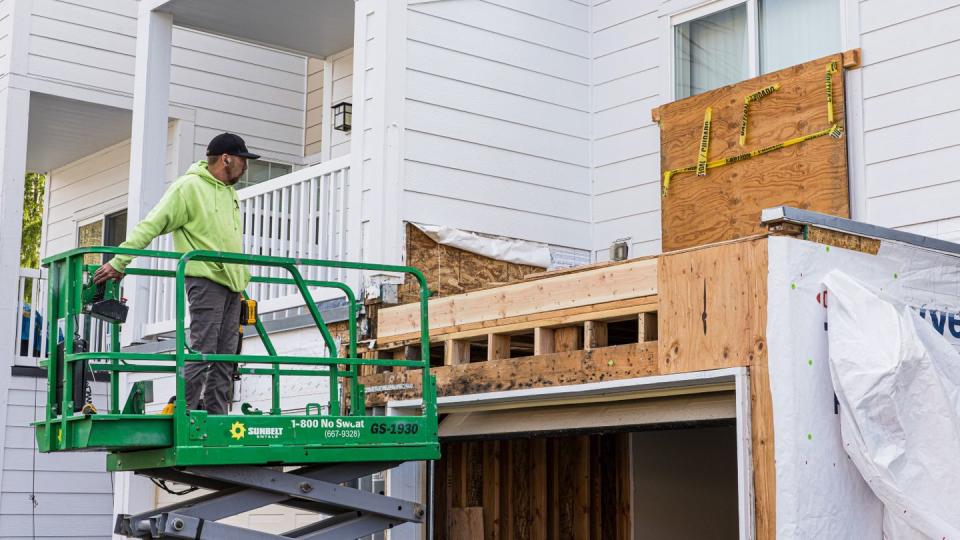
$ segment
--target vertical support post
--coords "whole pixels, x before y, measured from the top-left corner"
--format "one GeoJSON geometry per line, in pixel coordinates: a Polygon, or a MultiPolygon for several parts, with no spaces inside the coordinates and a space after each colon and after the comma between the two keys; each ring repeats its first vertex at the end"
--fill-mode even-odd
{"type": "Polygon", "coordinates": [[[555,337],[553,329],[545,328],[534,328],[534,355],[549,354],[555,352],[555,337]]]}
{"type": "MultiPolygon", "coordinates": [[[[173,15],[151,10],[141,2],[138,17],[132,127],[127,220],[128,234],[149,212],[162,196],[165,188],[165,170],[168,123],[169,95],[173,15]]],[[[126,288],[125,293],[132,307],[130,323],[124,326],[123,343],[128,344],[141,337],[147,314],[145,307],[149,292],[149,279],[137,278],[126,288]]]]}
{"type": "Polygon", "coordinates": [[[470,342],[466,340],[447,339],[445,343],[444,365],[454,365],[470,363],[470,342]]]}
{"type": "MultiPolygon", "coordinates": [[[[110,401],[109,414],[120,414],[119,398],[120,388],[119,379],[120,375],[117,370],[119,367],[119,359],[113,359],[111,362],[113,369],[110,373],[110,401]]],[[[111,323],[110,328],[110,335],[111,341],[110,352],[117,353],[121,351],[120,342],[120,323],[111,323]]]]}
{"type": "Polygon", "coordinates": [[[487,361],[491,360],[506,359],[510,358],[510,348],[511,338],[509,335],[501,334],[488,334],[487,361]]]}
{"type": "Polygon", "coordinates": [[[578,326],[573,326],[569,327],[559,328],[554,330],[554,342],[555,352],[567,352],[581,350],[582,346],[582,328],[578,326]]]}
{"type": "MultiPolygon", "coordinates": [[[[17,328],[22,307],[18,305],[19,256],[21,244],[24,180],[26,169],[27,139],[30,92],[10,87],[0,87],[0,173],[2,177],[0,184],[0,275],[2,280],[0,288],[0,328],[5,329],[0,335],[0,351],[3,359],[0,365],[0,395],[6,396],[10,382],[12,361],[18,343],[16,334],[8,329],[17,328]]],[[[0,481],[2,481],[4,458],[4,433],[0,433],[0,481]]],[[[15,27],[11,38],[18,38],[15,27]]],[[[9,76],[2,80],[9,81],[9,76]]]]}
{"type": "Polygon", "coordinates": [[[587,321],[585,324],[585,349],[588,350],[607,346],[608,342],[608,328],[606,322],[596,321],[587,321]]]}
{"type": "Polygon", "coordinates": [[[638,330],[638,342],[645,342],[657,340],[658,328],[658,321],[656,312],[639,313],[638,330]]]}

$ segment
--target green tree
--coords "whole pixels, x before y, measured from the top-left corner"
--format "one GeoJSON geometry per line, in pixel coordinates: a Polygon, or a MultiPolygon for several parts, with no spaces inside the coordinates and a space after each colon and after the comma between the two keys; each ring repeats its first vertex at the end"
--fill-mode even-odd
{"type": "Polygon", "coordinates": [[[21,267],[32,268],[39,268],[40,243],[42,226],[43,207],[45,187],[45,176],[37,173],[27,173],[25,178],[24,201],[20,262],[21,267]]]}

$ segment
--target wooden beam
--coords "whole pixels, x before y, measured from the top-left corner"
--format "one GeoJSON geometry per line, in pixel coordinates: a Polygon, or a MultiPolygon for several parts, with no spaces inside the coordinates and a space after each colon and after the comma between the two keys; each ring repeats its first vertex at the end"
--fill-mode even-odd
{"type": "MultiPolygon", "coordinates": [[[[527,357],[450,365],[430,370],[436,376],[438,396],[460,395],[525,388],[533,388],[631,378],[658,374],[657,367],[657,342],[640,343],[611,346],[589,351],[580,350],[527,357]]],[[[391,399],[412,399],[421,396],[421,374],[419,370],[408,370],[402,373],[385,372],[362,377],[360,382],[370,389],[379,386],[390,386],[396,389],[367,394],[367,406],[381,406],[391,399]]]]}
{"type": "Polygon", "coordinates": [[[487,361],[493,360],[508,359],[510,358],[510,344],[511,340],[510,335],[500,334],[489,334],[487,344],[487,361]]]}
{"type": "Polygon", "coordinates": [[[844,69],[855,69],[861,66],[861,48],[855,48],[842,53],[843,65],[844,69]]]}
{"type": "Polygon", "coordinates": [[[656,312],[647,312],[638,314],[638,342],[656,341],[658,338],[658,316],[656,312]]]}
{"type": "Polygon", "coordinates": [[[539,327],[534,329],[534,355],[538,355],[549,354],[555,352],[554,335],[553,329],[539,327]]]}
{"type": "Polygon", "coordinates": [[[582,345],[583,329],[578,326],[569,326],[571,327],[557,328],[554,332],[554,343],[555,351],[560,352],[566,352],[579,350],[583,349],[582,345]]]}
{"type": "Polygon", "coordinates": [[[656,107],[651,109],[651,120],[655,123],[659,124],[661,119],[661,114],[660,107],[656,107]]]}
{"type": "MultiPolygon", "coordinates": [[[[441,328],[431,328],[430,333],[432,343],[448,339],[462,339],[486,335],[493,332],[518,332],[540,327],[552,327],[580,323],[590,320],[597,320],[622,317],[644,312],[657,310],[658,300],[656,296],[646,296],[637,298],[526,315],[441,328]]],[[[381,348],[394,348],[403,344],[418,343],[420,338],[419,331],[396,336],[378,336],[378,343],[381,348]]]]}
{"type": "Polygon", "coordinates": [[[607,346],[608,342],[608,328],[606,322],[598,321],[586,321],[584,325],[584,335],[585,349],[590,350],[601,347],[607,346]]]}
{"type": "Polygon", "coordinates": [[[463,340],[449,339],[445,341],[444,356],[444,365],[451,365],[466,364],[470,363],[470,342],[463,340]]]}
{"type": "MultiPolygon", "coordinates": [[[[429,324],[431,328],[442,328],[502,319],[647,296],[656,294],[657,262],[653,259],[645,259],[625,264],[518,283],[429,300],[429,324]]],[[[419,304],[408,304],[381,310],[378,315],[377,335],[379,339],[388,341],[402,335],[418,332],[420,327],[419,304]]]]}

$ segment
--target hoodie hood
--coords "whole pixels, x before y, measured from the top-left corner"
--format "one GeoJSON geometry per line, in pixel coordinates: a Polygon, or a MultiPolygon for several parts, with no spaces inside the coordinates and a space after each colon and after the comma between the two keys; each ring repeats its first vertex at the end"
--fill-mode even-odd
{"type": "Polygon", "coordinates": [[[191,175],[195,175],[205,180],[218,186],[228,187],[213,176],[208,169],[208,163],[202,160],[191,165],[186,174],[191,175]]]}

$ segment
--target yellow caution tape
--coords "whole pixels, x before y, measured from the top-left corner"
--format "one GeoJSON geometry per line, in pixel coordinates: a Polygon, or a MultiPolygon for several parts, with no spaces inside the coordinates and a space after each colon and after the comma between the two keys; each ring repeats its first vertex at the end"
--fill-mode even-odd
{"type": "Polygon", "coordinates": [[[739,146],[745,146],[746,142],[746,137],[749,109],[750,103],[757,101],[779,89],[782,86],[778,83],[768,86],[760,90],[749,95],[745,96],[742,114],[739,141],[739,146]]]}
{"type": "Polygon", "coordinates": [[[827,64],[825,76],[825,82],[827,102],[827,116],[828,122],[832,124],[834,121],[833,92],[832,75],[838,71],[838,65],[836,61],[827,64]]]}
{"type": "Polygon", "coordinates": [[[710,133],[711,127],[712,107],[706,107],[702,130],[701,139],[696,170],[698,176],[706,176],[710,133]]]}
{"type": "MultiPolygon", "coordinates": [[[[781,143],[765,147],[745,153],[708,162],[706,168],[716,168],[743,161],[784,148],[798,144],[824,136],[829,136],[838,139],[842,136],[843,130],[839,125],[834,124],[828,128],[806,135],[789,139],[781,143]]],[[[698,166],[693,166],[665,171],[663,174],[663,196],[666,197],[669,187],[670,181],[674,175],[687,172],[691,172],[699,170],[699,163],[698,166]]]]}

